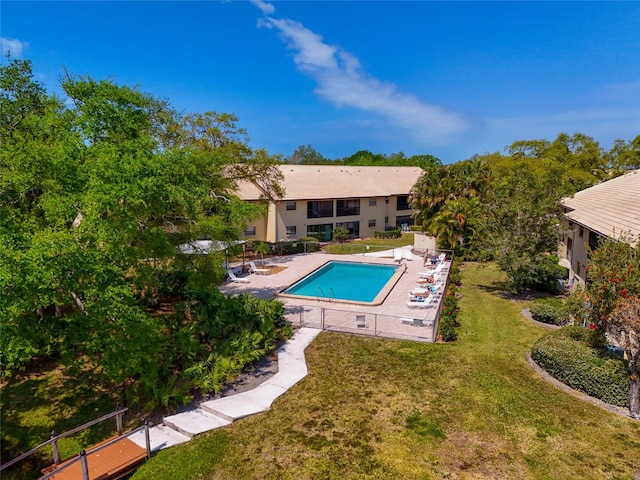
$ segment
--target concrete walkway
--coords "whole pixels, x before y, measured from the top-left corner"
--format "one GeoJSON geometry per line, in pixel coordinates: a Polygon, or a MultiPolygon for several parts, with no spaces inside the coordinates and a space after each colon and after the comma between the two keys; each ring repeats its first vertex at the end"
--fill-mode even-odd
{"type": "MultiPolygon", "coordinates": [[[[189,441],[195,435],[231,424],[235,420],[269,410],[273,402],[290,388],[307,375],[307,369],[304,350],[322,330],[304,327],[297,330],[291,339],[278,349],[278,372],[255,389],[218,399],[202,402],[197,408],[163,418],[163,424],[149,428],[150,436],[151,450],[156,451],[189,441]]],[[[128,437],[135,443],[143,448],[147,448],[144,432],[139,432],[128,437]]]]}

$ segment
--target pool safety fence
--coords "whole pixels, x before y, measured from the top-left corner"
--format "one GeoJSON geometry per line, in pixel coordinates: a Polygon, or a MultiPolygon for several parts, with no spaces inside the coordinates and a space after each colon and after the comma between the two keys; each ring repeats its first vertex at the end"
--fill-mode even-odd
{"type": "Polygon", "coordinates": [[[424,310],[416,312],[415,316],[398,316],[360,311],[340,309],[308,304],[287,306],[285,316],[293,326],[317,328],[328,331],[343,332],[378,337],[411,340],[421,342],[432,342],[436,341],[437,333],[439,308],[434,307],[425,314],[424,310]]]}

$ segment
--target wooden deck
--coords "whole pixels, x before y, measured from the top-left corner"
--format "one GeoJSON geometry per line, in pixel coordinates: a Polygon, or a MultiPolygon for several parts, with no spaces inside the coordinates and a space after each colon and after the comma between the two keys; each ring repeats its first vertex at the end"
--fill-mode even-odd
{"type": "MultiPolygon", "coordinates": [[[[120,478],[129,473],[146,459],[147,453],[145,449],[140,447],[126,437],[122,437],[116,442],[103,448],[99,447],[114,439],[110,439],[97,446],[92,447],[92,451],[88,451],[86,456],[90,480],[111,480],[120,478]]],[[[50,474],[50,479],[61,480],[82,480],[82,464],[77,456],[58,464],[43,470],[44,475],[50,474]]]]}

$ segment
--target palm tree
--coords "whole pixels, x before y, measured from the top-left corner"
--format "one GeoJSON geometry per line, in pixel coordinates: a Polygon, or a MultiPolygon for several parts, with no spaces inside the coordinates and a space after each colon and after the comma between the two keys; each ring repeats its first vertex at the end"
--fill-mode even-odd
{"type": "Polygon", "coordinates": [[[481,214],[481,206],[480,201],[476,198],[469,199],[465,198],[447,201],[444,205],[432,219],[429,225],[429,231],[437,238],[438,244],[446,248],[454,249],[458,249],[472,236],[476,234],[474,226],[475,221],[481,214]]]}
{"type": "Polygon", "coordinates": [[[257,242],[254,246],[254,252],[261,255],[261,263],[263,267],[264,265],[264,256],[265,254],[269,254],[271,251],[271,247],[269,243],[265,242],[257,242]]]}

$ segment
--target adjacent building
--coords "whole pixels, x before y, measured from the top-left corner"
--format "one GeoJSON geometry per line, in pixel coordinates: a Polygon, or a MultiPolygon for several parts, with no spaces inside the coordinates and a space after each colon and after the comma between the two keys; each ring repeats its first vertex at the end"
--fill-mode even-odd
{"type": "MultiPolygon", "coordinates": [[[[269,204],[268,215],[247,227],[245,239],[273,242],[297,240],[302,237],[314,237],[321,241],[331,241],[333,228],[345,226],[351,238],[374,236],[374,232],[414,223],[410,203],[412,189],[424,172],[418,167],[343,166],[335,165],[283,165],[280,168],[284,178],[281,184],[285,192],[282,198],[269,204]]],[[[264,196],[258,185],[246,183],[240,185],[238,196],[247,201],[260,201],[264,196]]]]}
{"type": "Polygon", "coordinates": [[[573,197],[562,200],[564,215],[568,228],[568,232],[560,246],[561,264],[568,268],[570,272],[569,280],[571,285],[583,284],[587,281],[588,247],[595,248],[600,238],[605,237],[618,239],[622,238],[636,246],[640,232],[640,170],[635,170],[621,176],[578,192],[573,197]]]}

